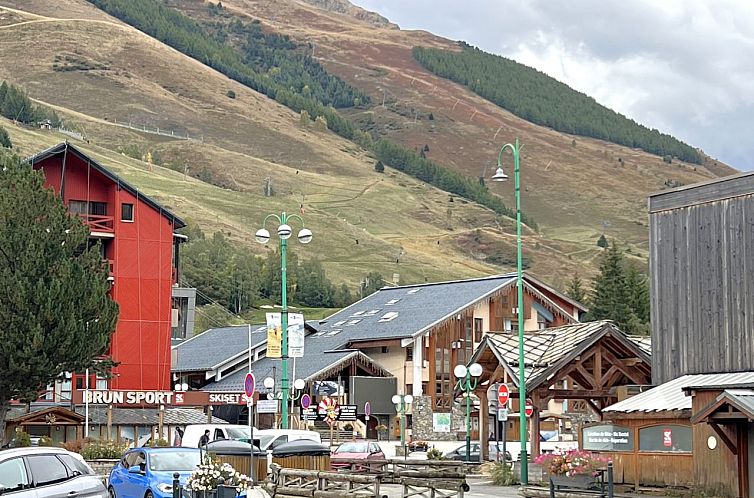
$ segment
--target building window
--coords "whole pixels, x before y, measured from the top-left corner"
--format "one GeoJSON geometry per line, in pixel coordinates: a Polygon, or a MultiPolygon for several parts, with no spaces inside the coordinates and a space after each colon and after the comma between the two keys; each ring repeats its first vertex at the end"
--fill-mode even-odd
{"type": "Polygon", "coordinates": [[[107,202],[89,202],[89,214],[94,215],[103,216],[107,215],[107,202]]]}
{"type": "Polygon", "coordinates": [[[382,346],[381,349],[381,353],[385,354],[389,353],[387,352],[389,351],[387,346],[382,346]]]}
{"type": "Polygon", "coordinates": [[[130,222],[134,222],[134,208],[133,204],[127,203],[121,203],[121,221],[130,222]]]}
{"type": "Polygon", "coordinates": [[[69,211],[74,214],[88,214],[88,210],[87,201],[70,200],[69,203],[69,211]]]}
{"type": "Polygon", "coordinates": [[[639,452],[671,452],[676,453],[683,452],[688,453],[692,452],[692,430],[690,426],[678,425],[657,425],[639,429],[639,452]]]}
{"type": "Polygon", "coordinates": [[[98,390],[107,390],[108,388],[108,379],[103,377],[97,376],[96,378],[96,382],[95,389],[98,390]]]}
{"type": "Polygon", "coordinates": [[[413,346],[408,346],[406,349],[406,361],[413,361],[413,346]]]}
{"type": "Polygon", "coordinates": [[[482,338],[483,330],[483,319],[481,318],[474,318],[474,339],[476,343],[477,343],[481,342],[482,338]]]}

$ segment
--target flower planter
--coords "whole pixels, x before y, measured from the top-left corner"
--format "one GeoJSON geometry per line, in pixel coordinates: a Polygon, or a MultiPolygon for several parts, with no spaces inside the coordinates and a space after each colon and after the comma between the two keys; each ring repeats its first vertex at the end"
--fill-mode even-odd
{"type": "Polygon", "coordinates": [[[599,487],[599,482],[596,477],[589,475],[576,475],[572,476],[558,475],[553,475],[549,478],[555,487],[559,487],[573,489],[591,489],[594,487],[599,487]]]}

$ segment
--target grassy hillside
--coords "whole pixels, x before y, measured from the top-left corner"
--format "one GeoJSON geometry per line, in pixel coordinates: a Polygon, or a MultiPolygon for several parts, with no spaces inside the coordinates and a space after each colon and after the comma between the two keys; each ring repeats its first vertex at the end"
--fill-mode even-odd
{"type": "MultiPolygon", "coordinates": [[[[318,256],[332,280],[355,286],[369,271],[378,271],[390,280],[395,272],[406,282],[459,278],[511,269],[514,263],[515,237],[510,219],[389,169],[385,175],[374,171],[374,157],[359,146],[312,125],[302,126],[299,115],[79,0],[0,0],[0,77],[22,86],[35,100],[52,105],[70,127],[83,133],[88,142],[80,145],[117,172],[188,219],[198,222],[206,232],[220,231],[258,255],[266,249],[253,242],[253,234],[264,213],[305,209],[307,224],[316,234],[310,246],[292,248],[303,257],[318,256]],[[119,126],[125,122],[198,137],[190,141],[139,132],[119,126]],[[266,184],[271,183],[275,196],[264,196],[266,184]],[[127,154],[154,159],[151,165],[127,154]],[[63,61],[70,70],[54,70],[63,61]]],[[[299,44],[311,44],[315,59],[330,71],[371,97],[373,107],[344,111],[351,121],[414,150],[427,144],[427,157],[470,177],[489,176],[499,146],[517,136],[523,140],[524,207],[540,224],[540,233],[525,233],[525,255],[535,275],[560,286],[576,271],[586,278],[595,271],[596,240],[602,232],[628,246],[636,257],[643,259],[646,253],[645,193],[660,189],[668,179],[686,184],[729,171],[724,165],[663,164],[661,159],[638,150],[560,133],[525,122],[454,83],[430,74],[412,59],[411,48],[418,45],[455,49],[454,43],[423,33],[379,27],[291,0],[227,0],[226,10],[248,23],[260,18],[262,30],[288,36],[299,44]]],[[[68,137],[3,123],[24,155],[68,137]]],[[[209,15],[206,3],[190,0],[171,0],[170,4],[197,15],[209,15]]],[[[490,186],[506,200],[512,199],[512,185],[490,186]]]]}

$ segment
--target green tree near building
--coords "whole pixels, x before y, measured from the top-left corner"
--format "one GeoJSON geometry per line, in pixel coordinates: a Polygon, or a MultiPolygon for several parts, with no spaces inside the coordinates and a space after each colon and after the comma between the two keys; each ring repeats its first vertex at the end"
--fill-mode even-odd
{"type": "Polygon", "coordinates": [[[0,287],[2,294],[0,301],[0,363],[2,370],[0,377],[0,435],[4,434],[5,416],[11,400],[32,401],[64,372],[82,372],[88,368],[104,374],[114,364],[109,360],[99,361],[107,352],[118,314],[118,306],[109,296],[108,272],[100,255],[98,246],[88,246],[89,230],[78,217],[71,217],[59,197],[51,190],[44,187],[44,177],[16,157],[0,152],[0,287]]]}
{"type": "Polygon", "coordinates": [[[379,272],[371,272],[360,282],[360,293],[361,299],[368,296],[385,286],[385,280],[379,272]]]}
{"type": "Polygon", "coordinates": [[[627,265],[622,251],[614,243],[606,249],[601,262],[599,274],[594,279],[590,304],[589,319],[594,320],[612,319],[627,334],[647,334],[649,329],[649,298],[645,278],[638,274],[633,265],[627,265]]]}
{"type": "Polygon", "coordinates": [[[580,303],[585,303],[586,297],[586,291],[583,286],[583,283],[578,274],[574,274],[572,278],[569,282],[566,291],[566,295],[572,299],[580,303]]]}

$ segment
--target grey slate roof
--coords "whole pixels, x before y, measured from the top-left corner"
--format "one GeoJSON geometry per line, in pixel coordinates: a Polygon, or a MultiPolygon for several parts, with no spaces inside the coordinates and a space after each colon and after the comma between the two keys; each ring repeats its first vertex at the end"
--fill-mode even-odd
{"type": "Polygon", "coordinates": [[[686,375],[660,385],[642,393],[607,407],[602,411],[607,414],[632,413],[636,412],[655,413],[666,411],[691,410],[692,406],[692,398],[684,394],[684,388],[695,387],[735,385],[742,384],[754,383],[754,372],[740,372],[738,373],[712,374],[704,374],[686,375]]]}
{"type": "MultiPolygon", "coordinates": [[[[245,355],[248,351],[248,325],[210,329],[187,340],[174,347],[176,357],[171,369],[174,372],[200,371],[209,370],[235,356],[245,355]]],[[[252,325],[252,347],[266,343],[266,325],[252,325]]]]}
{"type": "MultiPolygon", "coordinates": [[[[298,359],[296,366],[296,378],[307,379],[355,355],[363,362],[371,362],[363,353],[352,350],[360,342],[383,339],[397,339],[410,338],[455,315],[474,303],[515,282],[515,274],[457,281],[413,285],[390,288],[384,288],[319,322],[319,331],[306,336],[304,358],[298,359]]],[[[209,391],[242,391],[245,372],[239,371],[202,388],[209,391]]],[[[273,376],[273,366],[277,366],[276,377],[280,379],[280,360],[264,358],[254,363],[253,368],[261,389],[261,380],[268,376],[273,376]]],[[[292,360],[289,360],[289,369],[292,375],[292,360]]]]}
{"type": "MultiPolygon", "coordinates": [[[[627,336],[610,321],[602,320],[551,328],[533,333],[526,333],[524,337],[524,366],[527,389],[535,387],[572,356],[587,349],[598,339],[608,333],[636,350],[649,363],[649,355],[638,342],[627,336]]],[[[490,348],[499,361],[509,366],[512,373],[512,381],[517,384],[519,368],[518,334],[488,334],[471,359],[470,364],[477,360],[485,348],[490,348]]]]}

